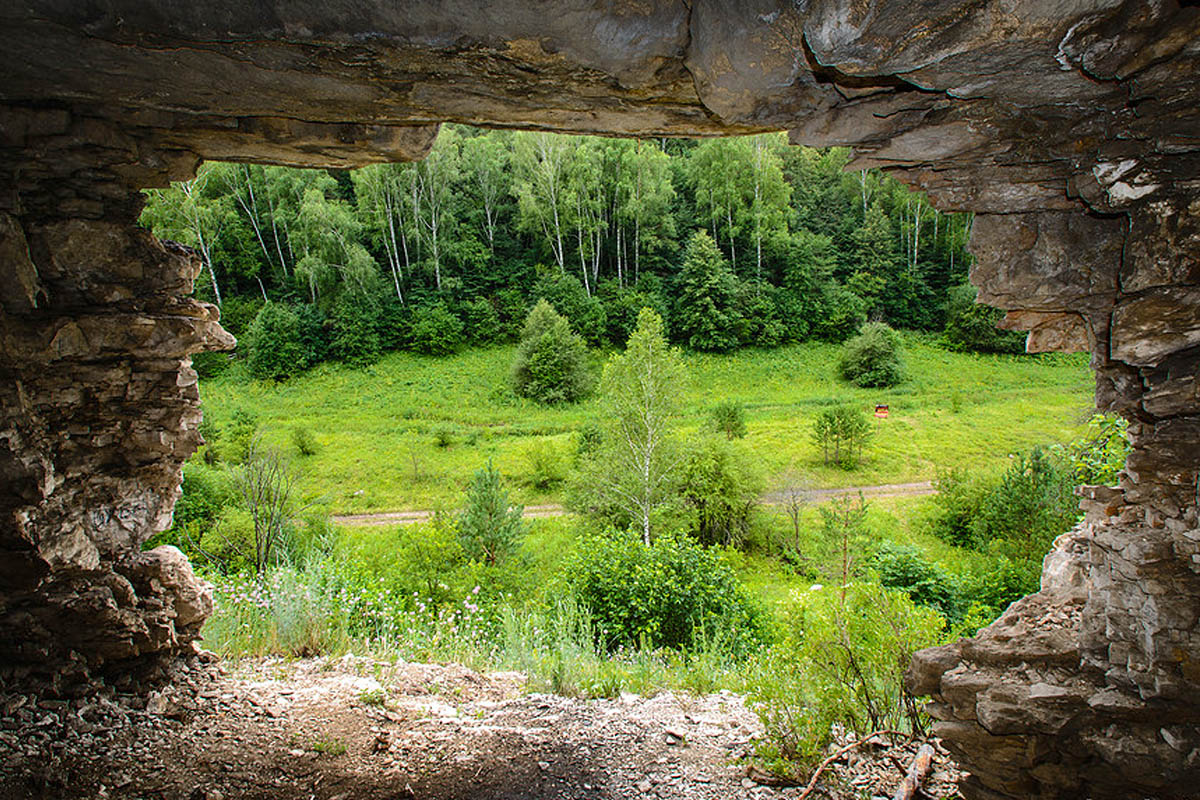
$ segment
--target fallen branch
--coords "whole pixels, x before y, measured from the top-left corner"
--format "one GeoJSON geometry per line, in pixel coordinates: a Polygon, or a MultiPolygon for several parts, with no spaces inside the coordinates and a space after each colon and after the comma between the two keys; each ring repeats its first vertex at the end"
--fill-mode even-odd
{"type": "Polygon", "coordinates": [[[883,730],[874,732],[859,740],[841,748],[825,759],[817,768],[803,792],[795,800],[804,800],[811,794],[824,771],[834,762],[851,750],[863,745],[876,737],[887,735],[900,736],[907,736],[903,732],[891,730],[883,730]]]}
{"type": "Polygon", "coordinates": [[[920,785],[931,769],[934,749],[930,744],[923,744],[919,749],[903,780],[893,796],[892,800],[913,800],[920,785]]]}

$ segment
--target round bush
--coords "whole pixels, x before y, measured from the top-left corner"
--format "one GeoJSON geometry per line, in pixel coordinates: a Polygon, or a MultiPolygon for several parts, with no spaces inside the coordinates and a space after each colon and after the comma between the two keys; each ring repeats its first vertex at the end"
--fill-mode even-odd
{"type": "Polygon", "coordinates": [[[844,345],[839,364],[839,371],[843,378],[859,386],[871,388],[894,386],[905,378],[905,368],[903,358],[903,346],[898,333],[885,324],[876,322],[864,325],[860,333],[844,345]]]}
{"type": "Polygon", "coordinates": [[[463,345],[464,327],[462,321],[449,310],[443,302],[429,305],[418,306],[413,312],[410,339],[412,348],[418,352],[434,355],[446,355],[456,351],[463,345]]]}
{"type": "Polygon", "coordinates": [[[761,617],[732,570],[713,549],[709,549],[684,536],[663,535],[646,545],[632,533],[610,532],[584,537],[562,573],[569,594],[592,614],[601,644],[609,649],[644,644],[654,647],[688,648],[702,635],[713,637],[724,636],[732,649],[743,652],[759,643],[762,632],[761,617]]]}
{"type": "Polygon", "coordinates": [[[543,403],[574,402],[590,392],[595,382],[585,343],[581,337],[571,331],[567,321],[542,299],[529,314],[512,367],[512,382],[514,390],[518,395],[543,403]]]}
{"type": "Polygon", "coordinates": [[[297,373],[305,368],[299,317],[291,308],[283,304],[267,303],[261,309],[250,326],[246,337],[249,348],[248,366],[251,374],[258,378],[284,379],[297,373]]]}

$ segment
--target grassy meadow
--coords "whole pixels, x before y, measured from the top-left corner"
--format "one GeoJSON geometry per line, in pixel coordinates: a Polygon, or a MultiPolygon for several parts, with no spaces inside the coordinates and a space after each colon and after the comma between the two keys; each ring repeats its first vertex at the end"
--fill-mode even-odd
{"type": "MultiPolygon", "coordinates": [[[[835,377],[838,345],[809,343],[765,351],[745,350],[730,355],[686,354],[691,383],[680,388],[679,430],[686,435],[706,425],[711,408],[721,400],[735,400],[745,405],[748,429],[745,444],[768,477],[789,473],[814,488],[928,481],[950,467],[993,472],[1006,466],[1011,453],[1040,444],[1069,441],[1079,435],[1092,409],[1092,380],[1084,355],[1003,356],[952,353],[938,347],[927,336],[905,335],[909,378],[895,389],[858,389],[835,377]],[[870,409],[878,402],[891,406],[888,420],[871,420],[876,430],[863,463],[852,472],[824,465],[810,435],[813,420],[822,407],[846,401],[870,409]]],[[[395,352],[361,370],[328,363],[284,383],[249,379],[238,366],[200,384],[204,413],[220,430],[238,410],[254,415],[265,439],[292,455],[304,496],[321,499],[334,514],[454,507],[472,473],[490,459],[505,476],[516,501],[527,504],[559,502],[562,488],[539,489],[530,484],[534,458],[557,460],[565,473],[573,457],[578,430],[599,421],[597,400],[550,408],[514,396],[507,383],[515,347],[501,346],[442,357],[395,352]],[[317,445],[314,455],[300,456],[291,438],[296,427],[308,429],[317,445]]]]}

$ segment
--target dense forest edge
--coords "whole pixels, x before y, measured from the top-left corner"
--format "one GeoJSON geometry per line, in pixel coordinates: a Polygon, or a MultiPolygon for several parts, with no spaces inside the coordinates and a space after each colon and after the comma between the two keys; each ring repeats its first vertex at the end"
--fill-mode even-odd
{"type": "MultiPolygon", "coordinates": [[[[330,358],[361,366],[396,348],[436,354],[518,338],[527,313],[537,299],[546,299],[590,345],[624,345],[643,306],[654,308],[665,319],[670,340],[694,350],[722,352],[811,340],[842,341],[871,319],[901,329],[943,332],[954,347],[999,352],[1020,352],[1022,337],[994,329],[1000,312],[974,305],[974,291],[965,283],[971,215],[939,213],[924,197],[875,169],[848,174],[849,151],[788,147],[782,134],[707,140],[632,140],[444,127],[427,159],[418,163],[373,165],[352,172],[206,163],[193,180],[148,192],[142,222],[159,236],[193,246],[204,260],[197,295],[217,304],[257,377],[288,377],[330,358]]],[[[225,355],[203,354],[195,360],[201,375],[213,375],[227,363],[225,355]]]]}
{"type": "Polygon", "coordinates": [[[345,172],[209,163],[190,181],[147,192],[142,222],[159,236],[193,246],[203,262],[196,295],[217,304],[238,351],[198,355],[206,443],[188,463],[172,528],[148,543],[178,545],[216,586],[217,611],[204,630],[211,646],[226,655],[360,653],[522,670],[530,688],[591,697],[672,688],[744,691],[767,729],[752,758],[783,780],[802,780],[824,756],[836,725],[863,735],[883,728],[923,734],[928,721],[901,681],[913,651],[976,631],[1037,585],[1041,559],[1055,538],[1078,522],[1076,485],[1114,482],[1127,448],[1121,421],[1087,415],[1088,375],[1082,357],[1023,355],[1023,336],[995,329],[1002,312],[977,305],[967,280],[970,215],[938,213],[925,197],[876,170],[847,173],[848,151],[789,147],[781,134],[710,140],[626,140],[444,127],[427,160],[345,172]],[[932,498],[816,500],[813,488],[933,479],[932,498]],[[330,511],[436,508],[429,522],[370,529],[337,528],[330,511]],[[557,519],[525,520],[520,500],[561,502],[573,513],[557,519]]]}

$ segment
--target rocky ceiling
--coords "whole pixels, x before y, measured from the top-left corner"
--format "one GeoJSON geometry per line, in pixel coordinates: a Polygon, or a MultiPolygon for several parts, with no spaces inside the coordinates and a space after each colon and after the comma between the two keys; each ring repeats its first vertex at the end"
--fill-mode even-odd
{"type": "Polygon", "coordinates": [[[60,690],[90,674],[147,674],[163,658],[190,652],[212,601],[178,551],[140,547],[170,520],[183,461],[197,446],[198,396],[189,354],[232,345],[211,308],[188,297],[198,266],[193,256],[136,228],[140,188],[189,177],[203,158],[339,168],[423,156],[442,122],[636,136],[717,135],[786,129],[793,144],[853,146],[857,165],[886,167],[946,210],[975,210],[973,276],[984,301],[1010,310],[1005,324],[1030,331],[1030,349],[1088,349],[1097,378],[1097,405],[1129,417],[1135,446],[1119,487],[1085,490],[1086,520],[1047,558],[1042,591],[1018,603],[979,637],[918,655],[909,676],[913,690],[934,696],[935,729],[974,774],[963,790],[969,798],[1192,797],[1200,775],[1200,535],[1200,433],[1200,6],[1168,0],[889,0],[514,2],[355,0],[9,0],[0,13],[0,678],[49,673],[60,690]]]}

